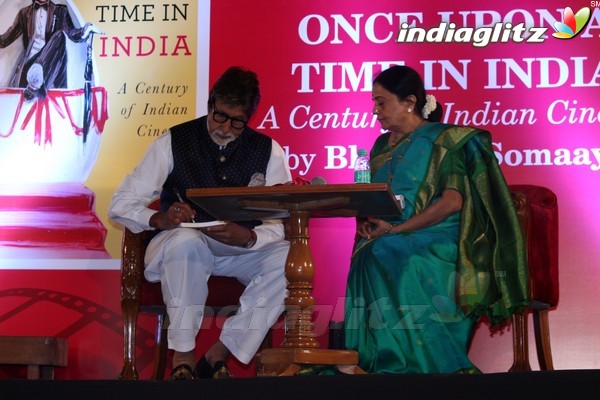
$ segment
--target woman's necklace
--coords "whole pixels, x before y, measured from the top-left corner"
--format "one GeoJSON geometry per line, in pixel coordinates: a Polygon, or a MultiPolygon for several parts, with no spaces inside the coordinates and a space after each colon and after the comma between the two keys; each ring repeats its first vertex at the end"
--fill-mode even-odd
{"type": "Polygon", "coordinates": [[[414,132],[427,123],[427,121],[423,120],[417,125],[415,129],[407,134],[403,135],[399,142],[392,141],[392,136],[390,136],[390,140],[388,142],[388,155],[387,159],[388,165],[388,184],[390,184],[393,178],[392,167],[394,157],[398,160],[402,160],[404,157],[404,155],[410,146],[412,142],[412,137],[414,132]]]}
{"type": "MultiPolygon", "coordinates": [[[[417,130],[421,127],[427,123],[427,120],[422,120],[415,128],[407,134],[405,134],[400,138],[400,142],[404,141],[405,140],[410,141],[410,137],[412,136],[413,132],[417,130]]],[[[390,135],[390,137],[388,141],[388,145],[391,149],[392,148],[398,143],[398,136],[401,135],[395,132],[390,135]]]]}

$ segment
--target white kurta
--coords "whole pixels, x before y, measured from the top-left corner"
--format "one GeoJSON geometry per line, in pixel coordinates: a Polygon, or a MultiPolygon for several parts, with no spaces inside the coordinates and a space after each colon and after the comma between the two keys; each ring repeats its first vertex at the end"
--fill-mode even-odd
{"type": "MultiPolygon", "coordinates": [[[[210,311],[203,308],[208,293],[207,282],[211,275],[235,277],[247,286],[241,298],[239,311],[225,322],[220,339],[237,359],[244,363],[250,362],[270,328],[284,309],[286,280],[284,275],[285,261],[290,243],[285,241],[283,226],[277,221],[266,221],[254,228],[258,242],[250,249],[226,245],[205,235],[198,229],[178,228],[161,232],[151,242],[146,251],[145,278],[153,282],[160,281],[169,318],[168,343],[169,348],[182,352],[194,350],[196,337],[203,319],[210,311]]],[[[162,187],[173,167],[170,132],[167,132],[151,144],[140,164],[126,177],[113,196],[109,209],[109,217],[134,232],[154,229],[149,226],[150,217],[157,211],[146,208],[152,200],[160,195],[162,187]]],[[[265,178],[267,186],[292,181],[283,148],[274,140],[265,178]]]]}

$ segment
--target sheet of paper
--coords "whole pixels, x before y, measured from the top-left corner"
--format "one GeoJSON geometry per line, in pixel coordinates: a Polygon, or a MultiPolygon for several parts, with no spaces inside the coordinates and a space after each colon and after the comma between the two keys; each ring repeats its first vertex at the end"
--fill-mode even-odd
{"type": "Polygon", "coordinates": [[[219,225],[222,225],[226,223],[225,221],[215,220],[216,221],[198,222],[185,222],[180,224],[180,227],[189,228],[202,228],[219,225]]]}

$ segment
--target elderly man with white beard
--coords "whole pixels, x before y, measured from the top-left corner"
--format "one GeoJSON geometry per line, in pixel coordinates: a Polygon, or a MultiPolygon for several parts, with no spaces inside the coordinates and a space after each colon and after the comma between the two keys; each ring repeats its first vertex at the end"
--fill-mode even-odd
{"type": "Polygon", "coordinates": [[[230,222],[197,229],[179,227],[182,222],[215,220],[211,216],[184,198],[186,189],[272,185],[289,182],[291,178],[284,151],[277,142],[246,125],[256,109],[260,98],[259,82],[255,72],[231,66],[215,83],[210,92],[208,103],[208,115],[177,125],[153,142],[139,165],[125,179],[114,195],[109,208],[109,217],[135,232],[155,229],[157,233],[148,245],[145,262],[145,278],[152,282],[160,281],[169,318],[168,347],[174,350],[171,380],[227,377],[232,375],[225,364],[230,353],[243,363],[249,364],[269,330],[283,310],[286,291],[285,262],[289,248],[281,221],[230,222]],[[227,320],[218,341],[203,355],[197,365],[194,351],[197,334],[201,325],[204,305],[208,293],[207,280],[212,275],[235,277],[246,286],[238,313],[227,320]],[[159,194],[161,206],[158,212],[146,207],[159,194]]]}

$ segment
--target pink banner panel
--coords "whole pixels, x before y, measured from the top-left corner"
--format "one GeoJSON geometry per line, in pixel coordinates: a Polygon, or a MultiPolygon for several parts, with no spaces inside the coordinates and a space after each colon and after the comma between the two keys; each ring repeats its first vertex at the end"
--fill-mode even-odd
{"type": "MultiPolygon", "coordinates": [[[[600,11],[593,3],[552,1],[484,3],[477,1],[446,2],[356,1],[297,2],[262,0],[247,1],[226,0],[211,3],[211,38],[210,83],[229,65],[243,65],[256,71],[261,79],[262,101],[250,125],[278,140],[287,152],[293,175],[310,180],[319,175],[329,183],[347,183],[352,181],[352,164],[358,149],[370,149],[381,130],[372,114],[371,83],[378,72],[394,64],[410,65],[423,75],[427,90],[444,106],[444,122],[482,127],[492,132],[494,150],[509,183],[546,186],[557,194],[560,210],[560,257],[562,270],[561,305],[565,311],[583,300],[577,286],[591,282],[600,283],[600,272],[593,266],[600,255],[595,239],[600,233],[600,218],[596,210],[600,168],[599,109],[600,59],[597,49],[600,32],[600,11]],[[575,12],[591,5],[588,24],[573,25],[565,11],[567,5],[575,12]],[[558,38],[553,35],[561,22],[575,27],[573,38],[558,38]],[[583,276],[569,278],[564,271],[577,267],[583,276]],[[423,32],[423,36],[410,37],[416,27],[423,32]]],[[[331,305],[331,319],[341,319],[343,310],[335,304],[342,304],[354,230],[353,222],[345,219],[311,220],[311,243],[317,268],[313,293],[318,303],[331,305]]],[[[573,324],[584,324],[582,314],[575,312],[579,321],[573,324]]],[[[586,358],[583,347],[577,354],[586,358]]]]}

